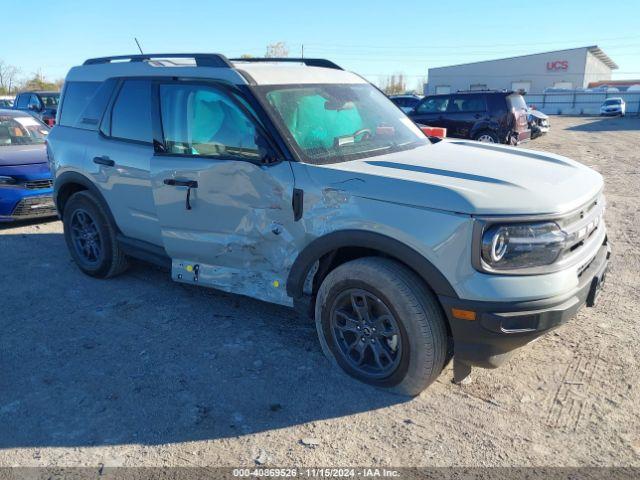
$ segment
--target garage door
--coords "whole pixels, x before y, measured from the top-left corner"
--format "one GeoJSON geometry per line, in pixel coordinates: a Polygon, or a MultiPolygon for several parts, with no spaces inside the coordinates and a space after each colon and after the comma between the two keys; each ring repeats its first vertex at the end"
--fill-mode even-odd
{"type": "Polygon", "coordinates": [[[448,85],[438,85],[440,86],[436,86],[435,93],[438,94],[449,94],[451,91],[451,87],[448,85]]]}
{"type": "Polygon", "coordinates": [[[524,91],[526,93],[530,92],[531,88],[531,82],[529,81],[520,81],[516,82],[512,82],[511,87],[512,90],[516,92],[520,91],[524,91]]]}

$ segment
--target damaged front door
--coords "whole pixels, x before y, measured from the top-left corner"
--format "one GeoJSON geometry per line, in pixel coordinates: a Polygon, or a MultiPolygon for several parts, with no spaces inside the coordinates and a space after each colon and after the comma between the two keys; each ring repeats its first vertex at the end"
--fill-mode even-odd
{"type": "Polygon", "coordinates": [[[156,153],[152,160],[154,197],[165,249],[172,259],[172,276],[174,280],[201,284],[282,304],[291,303],[285,292],[286,266],[297,250],[294,216],[292,211],[293,175],[288,161],[267,165],[261,162],[260,133],[249,113],[230,93],[211,85],[179,82],[160,83],[154,91],[157,99],[156,114],[161,120],[163,140],[156,145],[156,153]]]}

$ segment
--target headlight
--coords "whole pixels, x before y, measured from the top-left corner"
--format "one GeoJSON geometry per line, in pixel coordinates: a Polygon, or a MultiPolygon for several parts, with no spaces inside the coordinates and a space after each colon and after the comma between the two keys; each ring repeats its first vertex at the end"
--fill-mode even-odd
{"type": "Polygon", "coordinates": [[[548,265],[554,263],[566,246],[567,236],[555,222],[544,222],[542,223],[498,225],[491,225],[482,235],[481,255],[483,263],[492,270],[510,270],[548,265]]]}
{"type": "Polygon", "coordinates": [[[17,183],[15,178],[8,176],[0,176],[0,186],[7,185],[13,185],[16,183],[17,183]]]}

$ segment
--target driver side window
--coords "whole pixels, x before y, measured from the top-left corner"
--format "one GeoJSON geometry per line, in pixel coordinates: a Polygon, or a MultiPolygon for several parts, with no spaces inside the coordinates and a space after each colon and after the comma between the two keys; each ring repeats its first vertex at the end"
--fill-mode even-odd
{"type": "Polygon", "coordinates": [[[190,156],[203,156],[225,158],[260,159],[260,154],[256,139],[257,132],[254,124],[227,94],[213,87],[199,85],[179,84],[160,84],[160,102],[161,116],[166,153],[190,156]]]}
{"type": "Polygon", "coordinates": [[[28,104],[28,108],[32,108],[36,110],[40,110],[41,106],[40,102],[37,96],[31,93],[28,104]]]}

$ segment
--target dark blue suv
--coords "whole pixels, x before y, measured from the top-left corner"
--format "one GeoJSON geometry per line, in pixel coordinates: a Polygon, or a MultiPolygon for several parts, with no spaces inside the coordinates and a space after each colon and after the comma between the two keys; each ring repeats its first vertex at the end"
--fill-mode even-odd
{"type": "Polygon", "coordinates": [[[38,118],[51,127],[55,124],[55,122],[60,96],[60,92],[48,91],[27,91],[17,95],[15,99],[13,108],[17,110],[22,110],[28,112],[38,118]]]}
{"type": "Polygon", "coordinates": [[[491,143],[516,144],[530,140],[531,132],[528,125],[527,108],[526,102],[520,94],[508,91],[467,91],[450,94],[426,96],[412,111],[406,113],[414,122],[434,127],[447,128],[447,137],[468,139],[491,143]]]}

